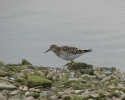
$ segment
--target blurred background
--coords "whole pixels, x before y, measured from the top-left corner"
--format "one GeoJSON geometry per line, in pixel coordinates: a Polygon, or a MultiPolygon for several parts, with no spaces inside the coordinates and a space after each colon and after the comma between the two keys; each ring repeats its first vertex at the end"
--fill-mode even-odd
{"type": "Polygon", "coordinates": [[[51,44],[55,44],[59,46],[63,46],[65,45],[70,46],[74,46],[80,49],[93,49],[93,53],[88,53],[76,59],[75,61],[80,62],[84,62],[95,66],[116,67],[120,70],[125,71],[125,16],[125,1],[121,0],[120,1],[116,0],[86,0],[45,0],[12,0],[1,0],[0,5],[0,61],[4,61],[6,63],[21,63],[21,59],[26,59],[34,65],[40,66],[42,65],[48,67],[61,67],[68,62],[59,58],[52,52],[44,53],[50,46],[51,44]]]}

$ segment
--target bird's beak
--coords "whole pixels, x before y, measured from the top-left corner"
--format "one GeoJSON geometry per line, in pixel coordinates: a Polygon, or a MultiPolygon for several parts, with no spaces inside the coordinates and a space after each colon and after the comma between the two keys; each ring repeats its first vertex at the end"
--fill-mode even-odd
{"type": "Polygon", "coordinates": [[[49,48],[46,52],[45,50],[45,53],[51,50],[49,48]]]}

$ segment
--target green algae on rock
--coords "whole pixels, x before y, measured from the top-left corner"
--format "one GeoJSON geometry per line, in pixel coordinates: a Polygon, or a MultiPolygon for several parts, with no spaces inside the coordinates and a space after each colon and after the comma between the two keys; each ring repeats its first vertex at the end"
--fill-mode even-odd
{"type": "Polygon", "coordinates": [[[4,77],[9,75],[8,74],[8,73],[4,71],[0,70],[0,76],[4,77]]]}
{"type": "Polygon", "coordinates": [[[39,85],[43,87],[51,87],[52,83],[53,82],[49,80],[41,77],[42,76],[33,75],[29,75],[28,78],[27,82],[27,86],[30,87],[39,86],[39,85]]]}
{"type": "Polygon", "coordinates": [[[0,61],[0,67],[6,66],[4,65],[6,64],[2,61],[0,61]]]}
{"type": "Polygon", "coordinates": [[[81,62],[76,62],[72,63],[68,63],[66,64],[68,67],[68,69],[73,70],[84,69],[93,68],[93,65],[81,62]]]}
{"type": "Polygon", "coordinates": [[[22,65],[33,65],[25,59],[22,59],[22,65]]]}

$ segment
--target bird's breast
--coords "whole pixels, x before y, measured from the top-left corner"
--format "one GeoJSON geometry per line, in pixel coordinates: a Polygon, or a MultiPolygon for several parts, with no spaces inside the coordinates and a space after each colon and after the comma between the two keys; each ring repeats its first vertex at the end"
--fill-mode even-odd
{"type": "Polygon", "coordinates": [[[60,58],[61,58],[65,60],[72,60],[82,55],[83,54],[75,54],[63,52],[63,53],[60,54],[60,58]]]}

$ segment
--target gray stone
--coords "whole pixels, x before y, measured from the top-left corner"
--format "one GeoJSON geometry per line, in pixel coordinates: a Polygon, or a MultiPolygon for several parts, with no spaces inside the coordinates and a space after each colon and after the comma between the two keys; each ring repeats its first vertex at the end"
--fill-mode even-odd
{"type": "Polygon", "coordinates": [[[26,97],[21,100],[35,100],[34,97],[26,97]]]}
{"type": "Polygon", "coordinates": [[[6,97],[1,94],[3,93],[0,93],[0,100],[7,100],[7,98],[6,97]]]}
{"type": "Polygon", "coordinates": [[[53,100],[58,100],[58,96],[54,95],[55,96],[51,96],[50,99],[53,100]]]}
{"type": "Polygon", "coordinates": [[[8,97],[8,90],[3,90],[2,93],[3,96],[8,97]]]}
{"type": "Polygon", "coordinates": [[[100,81],[103,83],[107,81],[111,80],[111,76],[107,76],[109,77],[106,77],[100,81]]]}
{"type": "Polygon", "coordinates": [[[9,93],[11,95],[15,95],[19,93],[19,90],[15,90],[9,93]]]}
{"type": "Polygon", "coordinates": [[[82,93],[84,91],[82,90],[75,90],[75,93],[78,94],[82,93]]]}
{"type": "Polygon", "coordinates": [[[125,89],[124,85],[120,83],[119,83],[117,87],[117,88],[121,89],[125,89]]]}
{"type": "Polygon", "coordinates": [[[4,83],[0,83],[0,89],[9,90],[16,89],[17,87],[11,84],[4,83]]]}
{"type": "Polygon", "coordinates": [[[99,94],[97,93],[91,93],[91,97],[94,98],[98,98],[99,96],[99,94]]]}
{"type": "Polygon", "coordinates": [[[9,98],[9,100],[22,100],[19,98],[9,98]]]}
{"type": "Polygon", "coordinates": [[[7,74],[8,76],[8,73],[4,71],[0,70],[0,76],[5,77],[7,74]]]}
{"type": "Polygon", "coordinates": [[[66,94],[68,95],[65,94],[63,96],[62,94],[62,99],[66,100],[70,100],[71,99],[70,95],[66,94]]]}

